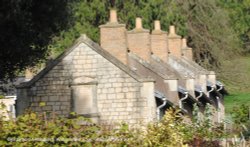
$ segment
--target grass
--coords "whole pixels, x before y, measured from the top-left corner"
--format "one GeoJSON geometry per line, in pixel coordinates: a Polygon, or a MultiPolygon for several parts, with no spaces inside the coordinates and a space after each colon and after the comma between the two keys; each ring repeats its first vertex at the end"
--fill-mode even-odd
{"type": "Polygon", "coordinates": [[[230,109],[231,111],[233,107],[239,107],[243,104],[250,106],[250,55],[242,57],[241,57],[226,61],[223,64],[223,68],[220,72],[219,77],[223,82],[226,86],[226,89],[229,91],[230,95],[225,97],[224,101],[226,113],[229,113],[230,109]]]}
{"type": "Polygon", "coordinates": [[[233,107],[239,107],[243,104],[248,105],[246,106],[250,106],[250,92],[248,93],[239,93],[231,94],[228,96],[226,96],[224,100],[226,114],[227,113],[231,112],[229,111],[232,110],[233,107]]]}

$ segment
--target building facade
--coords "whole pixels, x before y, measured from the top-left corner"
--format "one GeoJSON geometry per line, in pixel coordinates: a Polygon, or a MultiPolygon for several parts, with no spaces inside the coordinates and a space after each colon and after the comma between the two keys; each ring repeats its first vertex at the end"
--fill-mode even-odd
{"type": "Polygon", "coordinates": [[[167,108],[171,106],[178,107],[182,110],[184,114],[191,116],[194,104],[197,104],[203,113],[205,106],[209,103],[217,110],[215,118],[219,121],[223,118],[224,114],[223,95],[225,92],[224,86],[216,81],[215,72],[206,70],[193,61],[192,49],[188,47],[185,40],[176,34],[174,26],[170,26],[169,33],[161,30],[160,21],[154,21],[155,27],[151,32],[143,28],[142,22],[141,18],[136,18],[136,27],[132,30],[128,31],[125,25],[118,23],[116,10],[110,10],[110,22],[100,26],[100,46],[89,39],[86,35],[82,35],[75,44],[47,66],[39,73],[29,81],[21,84],[17,88],[17,114],[20,115],[28,108],[36,112],[48,111],[52,111],[60,115],[67,116],[72,112],[91,118],[96,122],[103,123],[112,123],[124,121],[130,124],[137,124],[143,122],[147,123],[161,118],[167,108]],[[46,105],[40,106],[41,101],[46,105]]]}

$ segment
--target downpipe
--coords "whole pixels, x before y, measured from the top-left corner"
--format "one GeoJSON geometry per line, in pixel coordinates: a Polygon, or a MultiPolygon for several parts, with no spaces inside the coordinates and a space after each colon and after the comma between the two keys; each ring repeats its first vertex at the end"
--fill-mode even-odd
{"type": "Polygon", "coordinates": [[[221,118],[221,116],[219,115],[221,115],[219,111],[220,111],[220,99],[217,95],[216,98],[218,105],[218,122],[220,122],[221,118]]]}
{"type": "Polygon", "coordinates": [[[217,89],[218,92],[222,90],[223,88],[223,86],[221,85],[218,86],[221,88],[217,89]]]}
{"type": "Polygon", "coordinates": [[[199,91],[200,95],[199,93],[199,97],[198,95],[196,98],[198,101],[200,97],[201,98],[203,94],[203,91],[199,91]]]}
{"type": "Polygon", "coordinates": [[[208,95],[210,99],[210,93],[215,89],[214,86],[211,86],[211,90],[208,91],[208,95]]]}
{"type": "MultiPolygon", "coordinates": [[[[220,111],[220,99],[217,95],[216,98],[218,105],[218,121],[219,123],[221,119],[221,115],[219,111],[220,111]]],[[[221,85],[218,86],[221,88],[217,89],[218,92],[222,90],[223,88],[223,86],[221,85]]]]}
{"type": "Polygon", "coordinates": [[[164,99],[160,99],[163,101],[163,105],[162,103],[161,105],[157,107],[157,119],[159,122],[160,118],[160,109],[164,107],[167,103],[167,99],[166,98],[162,98],[164,99]]]}
{"type": "Polygon", "coordinates": [[[183,106],[182,101],[186,100],[188,97],[188,92],[185,92],[185,96],[179,100],[179,108],[185,110],[187,113],[187,110],[183,108],[183,106]]]}

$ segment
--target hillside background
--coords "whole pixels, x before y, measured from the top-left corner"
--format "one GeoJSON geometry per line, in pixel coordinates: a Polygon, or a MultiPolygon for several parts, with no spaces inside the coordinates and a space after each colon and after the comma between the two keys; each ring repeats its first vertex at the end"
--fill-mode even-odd
{"type": "Polygon", "coordinates": [[[128,0],[124,1],[120,0],[107,1],[97,0],[90,1],[80,0],[72,3],[73,9],[74,25],[69,29],[61,32],[60,35],[54,37],[50,47],[51,52],[54,58],[66,48],[69,47],[72,43],[80,34],[84,33],[97,42],[99,42],[99,30],[98,26],[107,22],[109,14],[108,13],[110,8],[114,8],[117,9],[120,23],[125,23],[128,29],[133,29],[136,16],[142,17],[144,28],[153,30],[153,20],[161,20],[162,29],[168,31],[169,25],[175,25],[177,29],[178,34],[188,39],[188,45],[193,48],[195,61],[207,69],[216,71],[219,80],[223,82],[230,94],[225,100],[226,108],[227,112],[235,106],[238,106],[242,104],[250,105],[250,19],[250,1],[248,0],[239,1],[229,0],[187,0],[128,0]]]}

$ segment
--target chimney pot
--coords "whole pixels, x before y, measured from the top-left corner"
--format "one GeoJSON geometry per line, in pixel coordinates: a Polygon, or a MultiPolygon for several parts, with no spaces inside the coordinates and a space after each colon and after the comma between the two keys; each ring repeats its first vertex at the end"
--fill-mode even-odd
{"type": "Polygon", "coordinates": [[[186,38],[183,38],[182,41],[182,48],[187,48],[187,42],[186,38]]]}
{"type": "Polygon", "coordinates": [[[117,19],[117,13],[115,9],[111,9],[110,12],[110,23],[117,23],[118,22],[117,19]]]}
{"type": "Polygon", "coordinates": [[[169,28],[169,34],[174,35],[176,35],[175,30],[175,26],[171,25],[169,28]]]}
{"type": "Polygon", "coordinates": [[[136,29],[142,29],[142,19],[138,17],[136,19],[136,29]]]}
{"type": "Polygon", "coordinates": [[[161,30],[160,20],[159,22],[159,20],[155,20],[154,23],[154,29],[157,30],[161,30]]]}
{"type": "Polygon", "coordinates": [[[32,79],[34,75],[31,69],[29,68],[28,67],[25,71],[25,81],[28,81],[32,79]]]}

